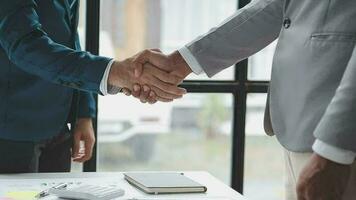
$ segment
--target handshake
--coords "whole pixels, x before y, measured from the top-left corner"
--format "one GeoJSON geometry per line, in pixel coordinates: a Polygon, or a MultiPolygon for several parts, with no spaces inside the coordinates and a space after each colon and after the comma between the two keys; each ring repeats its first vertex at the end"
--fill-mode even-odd
{"type": "Polygon", "coordinates": [[[170,102],[181,97],[186,93],[186,89],[178,87],[178,86],[192,71],[181,55],[176,51],[169,55],[162,54],[159,50],[156,49],[152,50],[145,50],[130,58],[120,61],[115,61],[112,66],[111,70],[109,74],[108,83],[109,86],[123,88],[123,93],[129,96],[132,95],[137,98],[143,103],[148,103],[153,104],[158,101],[165,102],[170,102]]]}

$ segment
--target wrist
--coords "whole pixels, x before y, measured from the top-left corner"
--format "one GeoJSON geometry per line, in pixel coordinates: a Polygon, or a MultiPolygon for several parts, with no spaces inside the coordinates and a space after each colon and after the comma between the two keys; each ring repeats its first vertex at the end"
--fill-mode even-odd
{"type": "Polygon", "coordinates": [[[336,161],[329,160],[329,159],[322,156],[317,153],[314,152],[312,156],[312,157],[316,162],[317,160],[318,165],[322,167],[325,166],[329,165],[338,166],[348,166],[348,165],[335,162],[336,161]]]}
{"type": "Polygon", "coordinates": [[[118,86],[119,83],[118,78],[119,76],[120,78],[120,62],[115,60],[113,63],[109,73],[108,79],[108,83],[107,84],[109,85],[118,86]]]}
{"type": "Polygon", "coordinates": [[[75,128],[76,131],[80,130],[89,129],[93,129],[93,127],[92,118],[78,118],[76,123],[75,128]]]}
{"type": "Polygon", "coordinates": [[[179,52],[180,51],[176,51],[169,55],[169,56],[173,63],[173,66],[178,67],[180,67],[180,72],[184,78],[193,72],[192,70],[179,52]]]}
{"type": "Polygon", "coordinates": [[[128,88],[130,88],[129,84],[128,86],[129,81],[128,82],[127,79],[129,80],[133,73],[134,72],[130,73],[128,64],[126,63],[130,61],[114,61],[113,65],[109,73],[108,82],[108,87],[128,88]]]}
{"type": "Polygon", "coordinates": [[[88,123],[92,124],[92,118],[87,117],[89,118],[86,117],[84,118],[78,118],[77,120],[77,124],[88,123]]]}

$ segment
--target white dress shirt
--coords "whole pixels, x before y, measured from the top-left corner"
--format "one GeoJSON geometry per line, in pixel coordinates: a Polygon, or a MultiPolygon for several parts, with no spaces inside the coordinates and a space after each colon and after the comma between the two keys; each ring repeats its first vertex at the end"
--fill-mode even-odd
{"type": "MultiPolygon", "coordinates": [[[[317,138],[312,147],[313,151],[319,155],[334,162],[342,164],[351,164],[355,161],[356,153],[352,151],[347,150],[328,144],[318,139],[317,138]]],[[[184,48],[179,49],[179,52],[190,67],[194,73],[198,75],[199,74],[203,72],[203,69],[197,60],[187,47],[182,47],[184,48]]]]}
{"type": "Polygon", "coordinates": [[[112,66],[114,62],[114,59],[112,59],[108,64],[105,71],[102,79],[100,83],[100,90],[102,94],[103,95],[105,96],[109,94],[108,91],[108,80],[110,71],[112,66]]]}

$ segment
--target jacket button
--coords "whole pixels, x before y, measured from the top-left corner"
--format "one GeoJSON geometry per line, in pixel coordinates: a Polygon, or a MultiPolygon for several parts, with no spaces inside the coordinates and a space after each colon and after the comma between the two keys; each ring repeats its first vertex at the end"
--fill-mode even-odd
{"type": "Polygon", "coordinates": [[[291,24],[291,20],[289,18],[285,18],[283,22],[283,25],[285,29],[288,29],[289,28],[291,24]]]}

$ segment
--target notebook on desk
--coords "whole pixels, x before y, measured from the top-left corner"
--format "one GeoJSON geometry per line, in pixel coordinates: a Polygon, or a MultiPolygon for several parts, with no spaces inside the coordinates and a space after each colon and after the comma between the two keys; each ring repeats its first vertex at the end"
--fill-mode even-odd
{"type": "Polygon", "coordinates": [[[199,183],[194,181],[186,176],[182,173],[177,173],[143,172],[132,172],[130,173],[124,173],[124,177],[129,183],[138,188],[146,193],[151,194],[187,193],[203,193],[207,191],[207,188],[199,183]]]}

